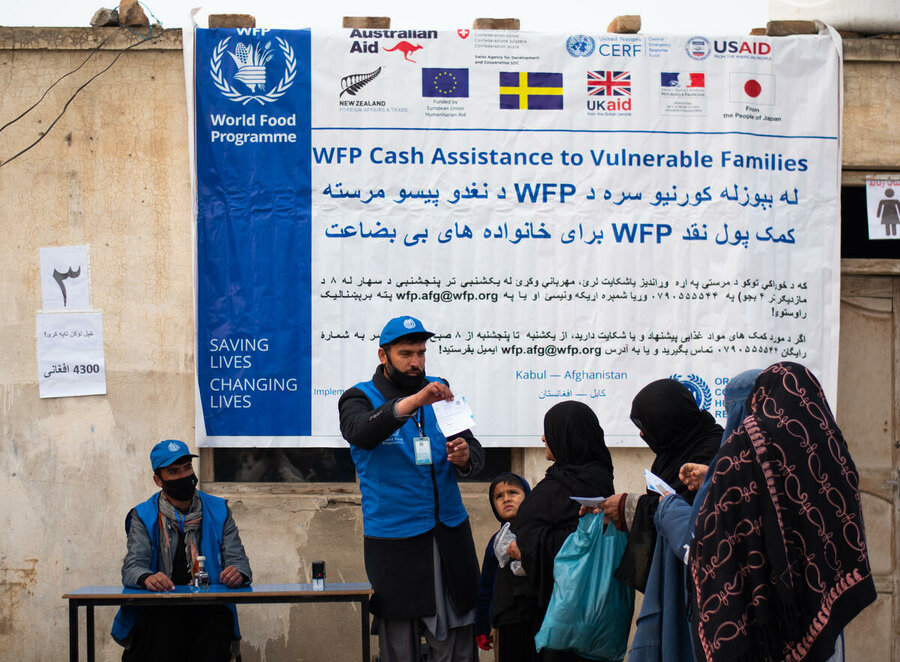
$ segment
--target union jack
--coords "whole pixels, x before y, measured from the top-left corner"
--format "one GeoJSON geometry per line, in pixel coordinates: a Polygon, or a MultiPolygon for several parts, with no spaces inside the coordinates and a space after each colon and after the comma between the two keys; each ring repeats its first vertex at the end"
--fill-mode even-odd
{"type": "Polygon", "coordinates": [[[606,96],[631,96],[631,83],[630,72],[626,71],[587,71],[587,90],[589,95],[606,96]]]}

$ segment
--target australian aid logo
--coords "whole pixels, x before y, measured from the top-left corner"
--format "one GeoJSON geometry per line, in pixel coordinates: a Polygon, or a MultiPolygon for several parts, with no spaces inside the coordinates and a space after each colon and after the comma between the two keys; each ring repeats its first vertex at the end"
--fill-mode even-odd
{"type": "Polygon", "coordinates": [[[237,37],[228,36],[220,40],[213,50],[208,66],[213,83],[221,94],[232,101],[246,106],[252,102],[263,105],[277,101],[293,84],[297,71],[297,60],[292,46],[283,37],[265,38],[266,30],[239,30],[237,37]]]}

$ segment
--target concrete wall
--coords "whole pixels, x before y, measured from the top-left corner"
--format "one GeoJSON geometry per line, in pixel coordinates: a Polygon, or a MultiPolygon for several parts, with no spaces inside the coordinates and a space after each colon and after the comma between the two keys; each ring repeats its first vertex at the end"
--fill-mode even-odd
{"type": "MultiPolygon", "coordinates": [[[[0,504],[0,658],[54,661],[65,657],[67,620],[62,593],[84,584],[117,584],[124,547],[123,515],[153,490],[147,459],[148,448],[163,435],[193,440],[194,405],[191,228],[187,125],[180,32],[169,32],[128,52],[77,96],[58,123],[35,148],[0,169],[0,312],[0,342],[5,360],[0,363],[0,504]],[[94,306],[103,311],[109,396],[39,400],[35,348],[35,312],[41,308],[38,270],[39,247],[90,243],[94,306]]],[[[326,558],[331,581],[364,581],[359,493],[354,487],[281,486],[264,489],[247,485],[212,484],[208,490],[229,498],[259,582],[308,581],[311,561],[326,558]]],[[[0,29],[0,126],[29,107],[63,74],[76,68],[104,38],[110,37],[79,71],[60,82],[34,111],[0,133],[0,163],[44,133],[74,91],[137,39],[124,29],[0,29]]],[[[896,45],[847,45],[844,165],[855,168],[900,169],[900,140],[891,131],[900,116],[896,45]]],[[[356,660],[358,616],[349,605],[320,606],[254,606],[241,609],[244,661],[356,660]]],[[[898,577],[889,539],[887,557],[879,560],[887,606],[850,634],[862,643],[892,622],[889,577],[898,577]]],[[[481,485],[462,488],[480,552],[496,526],[481,485]]],[[[639,490],[641,469],[652,461],[647,450],[614,449],[617,489],[639,490]]],[[[98,660],[118,659],[121,650],[106,636],[114,610],[97,609],[98,660]]],[[[537,483],[547,465],[540,449],[531,449],[516,461],[529,480],[537,483]]],[[[859,394],[897,382],[895,368],[886,384],[871,385],[862,375],[839,388],[859,394]]],[[[867,337],[842,336],[842,352],[866,345],[867,337]]],[[[888,496],[888,521],[896,507],[896,495],[888,496]]],[[[864,428],[854,444],[868,444],[864,428]]]]}

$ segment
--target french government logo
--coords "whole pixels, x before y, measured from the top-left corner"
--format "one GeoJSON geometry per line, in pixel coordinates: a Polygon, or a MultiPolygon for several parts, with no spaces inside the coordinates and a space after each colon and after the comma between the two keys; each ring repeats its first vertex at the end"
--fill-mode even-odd
{"type": "Polygon", "coordinates": [[[670,378],[678,381],[688,388],[697,403],[698,407],[705,410],[709,408],[712,404],[711,392],[708,386],[704,380],[695,374],[690,374],[686,378],[676,373],[670,376],[670,378]]]}
{"type": "Polygon", "coordinates": [[[566,47],[569,54],[573,57],[587,57],[593,54],[595,47],[595,41],[592,37],[584,35],[571,35],[566,42],[566,47]]]}
{"type": "Polygon", "coordinates": [[[243,105],[255,100],[261,105],[276,101],[292,86],[296,73],[296,59],[292,48],[285,39],[276,36],[275,40],[283,58],[284,72],[277,84],[269,88],[267,82],[275,57],[271,40],[263,44],[237,42],[232,52],[227,49],[231,37],[224,37],[214,49],[210,62],[210,72],[215,86],[226,97],[243,105]],[[231,77],[243,89],[238,89],[231,84],[222,68],[223,56],[227,53],[236,64],[236,71],[231,77]]]}

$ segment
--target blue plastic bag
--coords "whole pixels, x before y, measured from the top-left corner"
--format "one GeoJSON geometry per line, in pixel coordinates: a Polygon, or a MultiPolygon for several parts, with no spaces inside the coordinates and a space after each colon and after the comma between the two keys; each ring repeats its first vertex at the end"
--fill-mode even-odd
{"type": "Polygon", "coordinates": [[[617,580],[614,575],[626,547],[627,533],[616,530],[612,523],[603,530],[603,514],[582,516],[576,530],[566,539],[554,560],[554,585],[549,605],[541,627],[535,638],[537,651],[544,648],[572,651],[584,657],[607,662],[621,662],[625,655],[634,604],[634,591],[617,580]]]}

